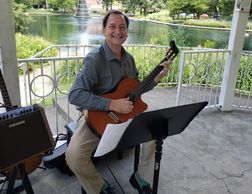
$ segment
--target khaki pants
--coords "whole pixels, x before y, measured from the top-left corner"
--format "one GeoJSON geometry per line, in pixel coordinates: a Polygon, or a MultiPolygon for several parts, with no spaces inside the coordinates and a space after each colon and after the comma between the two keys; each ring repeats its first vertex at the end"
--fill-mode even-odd
{"type": "MultiPolygon", "coordinates": [[[[91,131],[86,124],[84,118],[82,118],[77,129],[73,135],[66,151],[66,161],[71,170],[72,170],[78,179],[80,183],[87,193],[88,194],[99,194],[104,182],[103,178],[101,176],[97,171],[91,160],[91,155],[98,145],[100,139],[96,136],[91,131]]],[[[152,185],[153,172],[154,166],[154,157],[155,145],[152,141],[141,145],[141,151],[139,165],[138,169],[138,173],[143,179],[147,181],[152,185]]]]}

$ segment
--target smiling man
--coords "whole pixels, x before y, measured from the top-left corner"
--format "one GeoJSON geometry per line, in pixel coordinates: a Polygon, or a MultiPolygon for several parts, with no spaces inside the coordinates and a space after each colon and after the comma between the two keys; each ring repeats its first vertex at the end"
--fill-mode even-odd
{"type": "MultiPolygon", "coordinates": [[[[102,95],[114,91],[119,82],[125,78],[129,78],[138,79],[138,73],[133,56],[124,49],[122,45],[126,40],[128,36],[129,18],[118,10],[110,10],[105,16],[103,20],[103,31],[105,38],[104,44],[90,52],[85,58],[84,63],[84,67],[77,77],[69,93],[69,102],[83,110],[92,110],[111,111],[118,113],[127,114],[131,112],[134,107],[133,102],[126,98],[111,99],[101,96],[102,95]]],[[[69,167],[75,174],[86,193],[91,194],[112,194],[114,193],[109,185],[101,176],[97,171],[91,160],[91,156],[98,144],[100,140],[88,126],[88,125],[83,117],[76,131],[72,137],[66,153],[66,160],[69,167]]],[[[150,164],[153,168],[155,144],[151,143],[143,147],[148,148],[143,153],[140,159],[139,172],[133,174],[130,179],[130,183],[142,194],[151,194],[150,179],[144,177],[143,172],[152,172],[150,164]]],[[[153,88],[162,78],[167,73],[170,62],[163,62],[164,69],[154,79],[148,86],[147,91],[153,88]]],[[[96,121],[99,122],[99,117],[96,121]]]]}

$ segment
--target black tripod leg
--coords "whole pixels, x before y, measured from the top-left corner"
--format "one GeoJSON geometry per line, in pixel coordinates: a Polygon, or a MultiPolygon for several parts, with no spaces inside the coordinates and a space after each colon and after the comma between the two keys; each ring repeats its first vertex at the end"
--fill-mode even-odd
{"type": "Polygon", "coordinates": [[[83,187],[81,185],[81,194],[87,194],[83,187]]]}
{"type": "Polygon", "coordinates": [[[158,190],[158,186],[159,176],[160,167],[162,155],[162,147],[163,141],[164,140],[160,139],[156,141],[156,145],[155,160],[154,170],[153,187],[153,194],[157,194],[158,190]]]}
{"type": "Polygon", "coordinates": [[[134,173],[138,171],[139,160],[140,154],[140,144],[139,144],[135,146],[135,152],[134,167],[134,173]]]}
{"type": "Polygon", "coordinates": [[[27,193],[28,194],[34,194],[32,187],[27,174],[23,163],[19,163],[21,164],[18,164],[18,169],[23,182],[24,187],[27,193]]]}
{"type": "Polygon", "coordinates": [[[17,167],[15,167],[17,166],[13,167],[13,169],[11,173],[11,175],[8,181],[8,185],[6,194],[13,194],[13,191],[16,178],[17,172],[17,167]]]}

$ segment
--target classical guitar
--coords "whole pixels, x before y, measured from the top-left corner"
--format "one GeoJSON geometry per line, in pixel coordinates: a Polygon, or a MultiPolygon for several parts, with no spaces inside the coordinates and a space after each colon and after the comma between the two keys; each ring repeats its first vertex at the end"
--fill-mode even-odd
{"type": "Polygon", "coordinates": [[[103,95],[101,96],[111,99],[116,99],[128,97],[134,103],[134,107],[132,111],[128,114],[123,114],[112,111],[88,110],[86,116],[87,122],[90,128],[94,131],[96,135],[101,137],[105,129],[107,124],[116,124],[124,122],[131,118],[133,118],[147,109],[147,104],[142,101],[141,96],[142,94],[154,78],[163,70],[163,66],[160,64],[168,60],[172,60],[176,57],[179,52],[178,48],[176,46],[174,41],[170,41],[170,47],[167,52],[163,60],[153,69],[149,75],[144,78],[141,82],[135,79],[131,79],[127,78],[123,79],[118,85],[115,92],[103,95]]]}
{"type": "MultiPolygon", "coordinates": [[[[3,107],[7,110],[5,111],[9,111],[16,108],[16,106],[12,106],[12,105],[8,92],[4,79],[2,73],[1,68],[0,71],[0,89],[2,96],[3,101],[2,106],[3,107]]],[[[38,168],[42,160],[42,155],[39,155],[35,156],[30,159],[28,159],[25,161],[24,162],[25,169],[27,174],[29,174],[33,172],[34,170],[38,168]]],[[[12,171],[11,167],[10,169],[5,170],[4,172],[0,172],[6,176],[10,176],[12,171]]],[[[18,172],[17,178],[20,178],[20,176],[18,172]]]]}

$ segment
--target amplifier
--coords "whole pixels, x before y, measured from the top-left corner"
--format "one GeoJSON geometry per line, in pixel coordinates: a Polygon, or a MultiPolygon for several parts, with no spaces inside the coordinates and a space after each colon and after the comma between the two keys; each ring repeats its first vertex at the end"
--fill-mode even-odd
{"type": "Polygon", "coordinates": [[[35,104],[31,106],[22,107],[0,114],[0,171],[4,170],[10,167],[18,164],[28,159],[53,149],[55,144],[44,110],[41,106],[35,104]]]}

